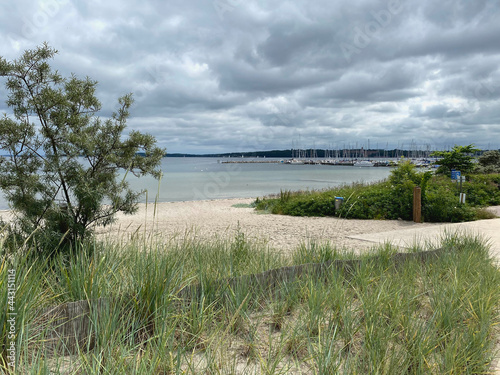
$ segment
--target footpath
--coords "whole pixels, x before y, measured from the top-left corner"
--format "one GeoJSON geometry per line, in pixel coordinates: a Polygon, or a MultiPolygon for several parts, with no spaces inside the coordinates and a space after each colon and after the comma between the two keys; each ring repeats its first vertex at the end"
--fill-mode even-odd
{"type": "Polygon", "coordinates": [[[471,222],[437,225],[421,227],[415,226],[411,228],[393,231],[357,235],[349,236],[349,238],[377,243],[390,243],[396,246],[406,248],[412,247],[415,244],[422,244],[429,243],[435,245],[439,244],[442,237],[447,233],[464,233],[480,235],[486,240],[490,246],[490,255],[496,259],[500,267],[500,218],[495,219],[481,220],[471,222]]]}

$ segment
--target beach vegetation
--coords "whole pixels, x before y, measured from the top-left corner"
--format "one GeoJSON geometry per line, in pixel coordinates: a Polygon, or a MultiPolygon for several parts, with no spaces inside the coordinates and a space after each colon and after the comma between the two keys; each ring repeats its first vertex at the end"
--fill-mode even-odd
{"type": "Polygon", "coordinates": [[[10,61],[0,57],[0,76],[6,78],[5,88],[8,93],[6,103],[11,112],[0,118],[0,148],[6,155],[0,159],[0,186],[11,208],[16,214],[14,220],[9,223],[9,242],[13,250],[27,243],[48,255],[62,249],[66,249],[88,238],[94,226],[104,226],[112,222],[116,212],[133,213],[136,209],[136,203],[142,192],[132,191],[124,178],[119,179],[119,169],[138,176],[149,174],[159,179],[161,172],[158,166],[165,151],[157,147],[153,136],[134,131],[124,135],[133,100],[131,93],[118,99],[118,109],[107,118],[100,118],[96,115],[101,109],[101,104],[96,95],[97,82],[89,78],[81,79],[73,75],[64,78],[48,64],[58,51],[44,44],[34,49],[25,51],[19,59],[10,61]]]}
{"type": "Polygon", "coordinates": [[[357,256],[329,244],[306,243],[289,256],[276,252],[237,233],[233,239],[201,241],[191,236],[171,242],[139,237],[122,245],[109,242],[88,242],[80,246],[93,246],[93,250],[73,249],[71,266],[61,252],[52,258],[12,257],[3,252],[0,262],[0,318],[4,323],[9,319],[5,283],[13,270],[16,274],[15,335],[11,338],[5,324],[0,327],[0,373],[77,374],[87,373],[126,374],[271,374],[304,373],[311,374],[358,373],[400,374],[489,373],[495,355],[494,346],[499,321],[500,293],[500,272],[489,256],[487,244],[481,237],[463,233],[444,233],[438,248],[416,245],[414,256],[397,261],[395,248],[385,245],[364,256],[357,256]],[[69,340],[56,334],[57,327],[64,322],[50,315],[66,302],[88,306],[76,315],[88,317],[86,328],[79,332],[77,323],[70,334],[78,334],[80,341],[69,344],[69,340]],[[259,284],[249,274],[264,275],[274,269],[283,269],[273,274],[282,275],[307,262],[323,263],[331,265],[320,270],[259,284]],[[16,370],[8,365],[6,347],[14,340],[16,370]],[[427,258],[417,252],[431,250],[427,258]]]}
{"type": "Polygon", "coordinates": [[[239,208],[254,208],[255,206],[256,205],[252,202],[253,203],[240,203],[234,204],[230,207],[239,208]]]}
{"type": "Polygon", "coordinates": [[[255,201],[256,208],[275,214],[282,214],[294,216],[332,216],[356,219],[367,219],[412,220],[413,204],[413,189],[418,185],[421,189],[421,199],[423,220],[429,222],[460,222],[486,218],[484,207],[495,205],[500,205],[500,174],[469,174],[462,186],[462,192],[466,194],[466,204],[459,203],[460,188],[456,181],[451,180],[447,175],[436,175],[429,171],[420,171],[408,161],[401,161],[398,166],[392,170],[388,179],[371,184],[355,183],[341,186],[321,191],[313,191],[281,192],[279,196],[268,196],[255,201]],[[335,201],[339,196],[344,199],[340,208],[335,209],[335,201]]]}
{"type": "Polygon", "coordinates": [[[485,174],[492,173],[500,173],[500,151],[496,150],[490,150],[485,152],[480,156],[478,158],[478,163],[476,167],[476,172],[485,174]]]}

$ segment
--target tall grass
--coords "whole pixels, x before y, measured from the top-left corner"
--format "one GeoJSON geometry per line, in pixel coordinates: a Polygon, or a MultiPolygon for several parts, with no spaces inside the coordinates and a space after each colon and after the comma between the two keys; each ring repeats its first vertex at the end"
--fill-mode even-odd
{"type": "MultiPolygon", "coordinates": [[[[232,241],[199,242],[191,237],[182,242],[168,244],[138,240],[121,246],[96,243],[71,255],[72,262],[61,256],[48,261],[2,255],[0,266],[0,284],[5,282],[8,268],[16,268],[17,348],[17,373],[114,374],[276,374],[297,373],[316,374],[355,373],[402,374],[486,373],[493,356],[493,327],[499,323],[500,273],[489,257],[487,244],[480,238],[464,234],[445,236],[442,240],[443,253],[427,262],[410,259],[401,264],[393,263],[394,249],[386,246],[379,249],[378,258],[364,257],[356,269],[339,269],[333,267],[321,274],[307,275],[273,284],[272,288],[244,282],[230,284],[223,280],[295,264],[353,258],[329,245],[300,246],[291,257],[286,258],[248,241],[239,231],[232,241]],[[43,339],[51,334],[50,323],[42,330],[35,328],[46,305],[86,299],[90,305],[88,337],[70,354],[62,342],[49,350],[43,339]]],[[[1,284],[2,358],[5,358],[7,297],[1,284]]],[[[10,371],[4,360],[1,367],[4,372],[10,371]]]]}

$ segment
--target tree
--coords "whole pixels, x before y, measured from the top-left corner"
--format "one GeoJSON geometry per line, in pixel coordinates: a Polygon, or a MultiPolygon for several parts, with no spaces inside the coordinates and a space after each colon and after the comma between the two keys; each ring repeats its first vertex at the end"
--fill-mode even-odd
{"type": "Polygon", "coordinates": [[[120,169],[126,170],[137,176],[149,174],[159,179],[161,175],[159,165],[165,151],[157,147],[153,136],[133,130],[127,137],[123,134],[133,101],[131,93],[118,99],[119,108],[111,117],[103,120],[95,115],[102,107],[95,95],[97,83],[89,78],[79,79],[74,75],[65,79],[56,71],[52,70],[47,61],[58,52],[45,43],[33,50],[26,50],[20,59],[10,62],[0,57],[0,76],[6,77],[6,87],[9,93],[7,103],[13,112],[10,116],[4,114],[0,121],[0,148],[9,155],[0,160],[0,186],[17,216],[12,227],[14,232],[35,241],[38,249],[50,251],[62,244],[70,245],[89,237],[94,225],[103,226],[111,223],[118,210],[130,214],[136,211],[138,198],[142,193],[131,190],[124,178],[118,179],[120,169]]]}
{"type": "Polygon", "coordinates": [[[490,150],[483,153],[478,159],[478,166],[477,171],[481,173],[500,173],[500,152],[497,150],[490,150]]]}
{"type": "Polygon", "coordinates": [[[481,150],[475,148],[473,144],[465,146],[461,146],[455,145],[451,151],[437,151],[432,153],[431,156],[442,158],[435,163],[440,165],[436,173],[446,174],[450,173],[452,169],[458,170],[464,173],[469,173],[474,169],[473,154],[481,150]]]}

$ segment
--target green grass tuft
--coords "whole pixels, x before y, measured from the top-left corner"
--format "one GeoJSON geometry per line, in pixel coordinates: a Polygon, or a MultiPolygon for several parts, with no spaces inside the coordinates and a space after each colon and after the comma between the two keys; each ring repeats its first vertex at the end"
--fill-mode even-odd
{"type": "MultiPolygon", "coordinates": [[[[92,250],[74,254],[71,262],[61,256],[49,263],[43,260],[3,255],[0,263],[1,317],[5,323],[7,310],[4,284],[9,269],[16,269],[17,349],[17,373],[55,373],[76,374],[89,373],[132,374],[265,373],[269,374],[302,373],[325,374],[335,373],[356,374],[363,373],[400,374],[487,373],[494,354],[494,327],[499,324],[500,290],[500,272],[489,256],[487,243],[480,237],[463,233],[443,235],[441,255],[426,262],[413,258],[397,265],[393,261],[394,249],[386,245],[379,249],[377,258],[365,256],[359,266],[348,271],[331,268],[320,274],[305,274],[295,279],[260,287],[245,281],[230,285],[220,280],[302,263],[352,259],[353,255],[341,253],[329,244],[298,247],[291,257],[285,258],[249,241],[239,232],[229,241],[200,242],[193,238],[171,244],[137,241],[121,246],[95,243],[92,250]],[[40,312],[48,306],[80,299],[88,300],[90,305],[89,338],[81,343],[71,357],[61,343],[53,355],[43,337],[51,337],[50,324],[43,330],[33,328],[39,325],[40,312]]],[[[5,348],[2,350],[2,370],[7,371],[5,348]]],[[[2,344],[8,339],[5,329],[1,333],[2,344]]]]}

